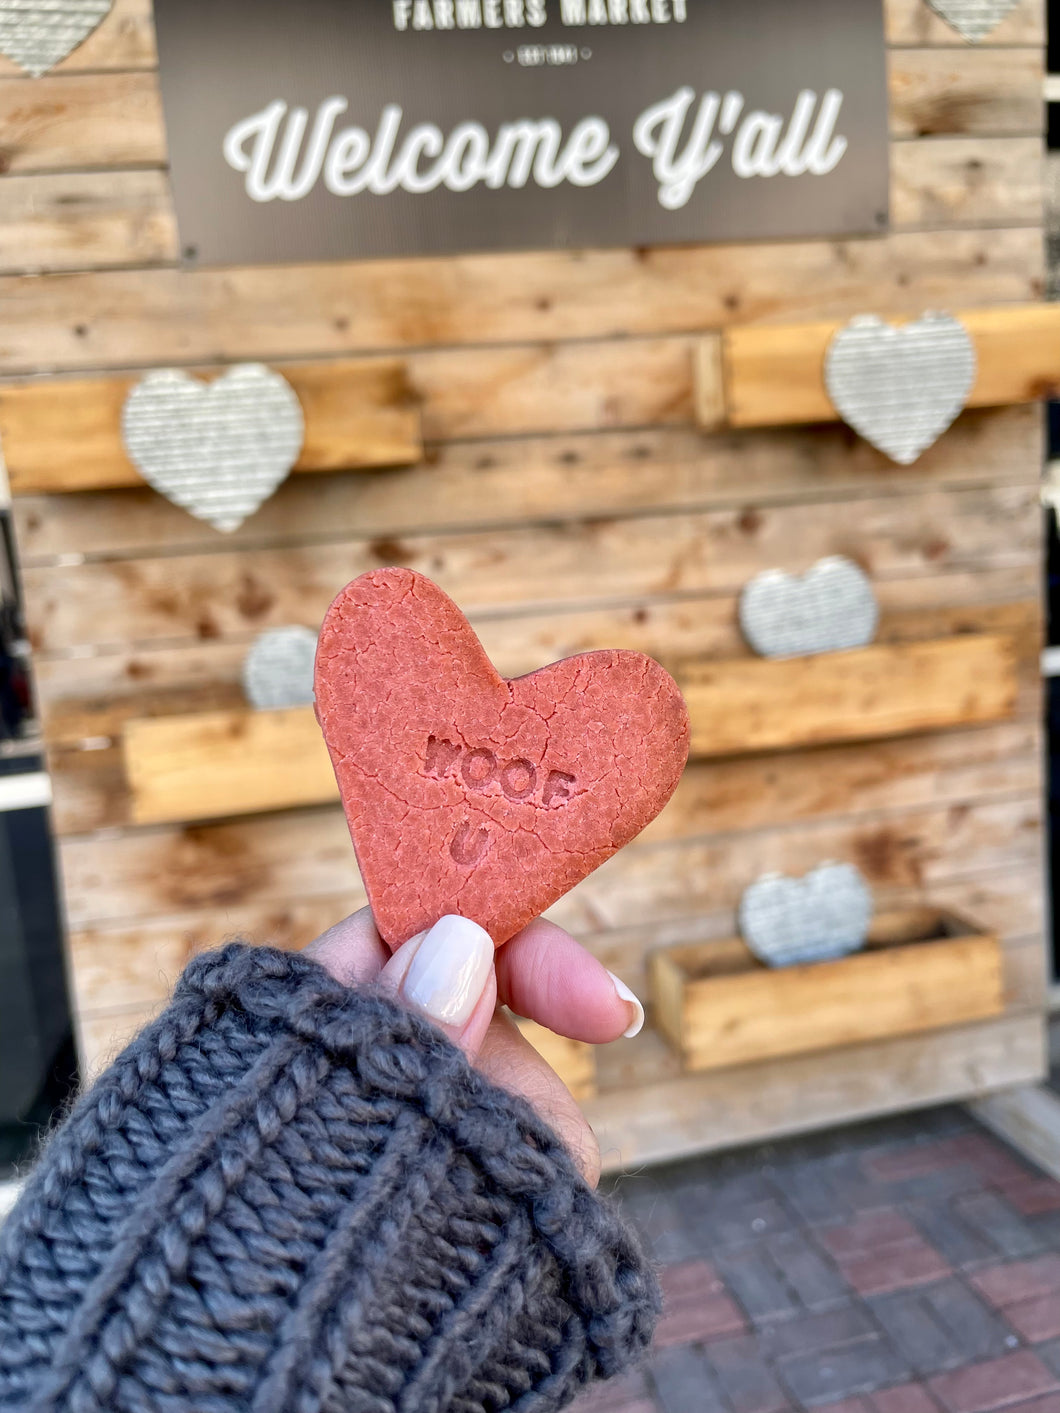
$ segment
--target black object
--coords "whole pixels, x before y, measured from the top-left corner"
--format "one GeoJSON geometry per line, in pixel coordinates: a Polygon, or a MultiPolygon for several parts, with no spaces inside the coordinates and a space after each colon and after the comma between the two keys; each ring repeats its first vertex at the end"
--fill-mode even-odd
{"type": "MultiPolygon", "coordinates": [[[[53,851],[47,808],[43,806],[0,810],[0,1166],[15,1162],[35,1143],[40,1128],[49,1124],[53,1109],[66,1101],[77,1083],[65,973],[53,851]]],[[[0,785],[41,772],[39,757],[0,760],[0,785]]]]}

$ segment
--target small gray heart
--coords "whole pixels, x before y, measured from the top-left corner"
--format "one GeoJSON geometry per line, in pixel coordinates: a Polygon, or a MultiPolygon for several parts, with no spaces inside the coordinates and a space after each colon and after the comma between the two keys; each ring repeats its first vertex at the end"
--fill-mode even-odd
{"type": "Polygon", "coordinates": [[[113,0],[0,0],[0,51],[32,76],[39,77],[67,57],[95,31],[111,9],[113,0]]]}
{"type": "Polygon", "coordinates": [[[131,392],[124,405],[122,425],[126,450],[148,484],[171,501],[224,533],[233,531],[268,499],[286,478],[301,452],[305,434],[304,416],[296,393],[281,375],[259,364],[237,365],[208,385],[176,369],[149,373],[131,392]]]}
{"type": "Polygon", "coordinates": [[[1016,6],[1020,0],[928,0],[930,7],[968,41],[978,43],[990,35],[1016,6]]]}
{"type": "Polygon", "coordinates": [[[931,313],[916,321],[895,328],[874,316],[860,316],[850,321],[832,340],[825,359],[825,382],[829,396],[840,417],[864,438],[898,464],[910,465],[946,431],[963,409],[976,379],[977,361],[974,344],[961,322],[945,314],[931,313]]]}
{"type": "Polygon", "coordinates": [[[742,631],[752,649],[764,657],[790,657],[854,649],[872,642],[878,624],[878,607],[872,583],[856,563],[840,556],[822,559],[801,577],[775,570],[760,574],[746,586],[740,598],[739,614],[742,631]]]}
{"type": "Polygon", "coordinates": [[[745,891],[739,909],[740,932],[752,952],[766,965],[780,967],[841,958],[862,949],[867,938],[873,912],[872,894],[860,872],[853,865],[832,863],[820,866],[798,880],[781,875],[764,875],[745,891]]]}
{"type": "Polygon", "coordinates": [[[245,659],[243,670],[243,684],[246,697],[255,708],[261,710],[280,709],[312,704],[314,700],[314,667],[318,635],[305,627],[293,626],[267,630],[256,639],[245,659]]]}

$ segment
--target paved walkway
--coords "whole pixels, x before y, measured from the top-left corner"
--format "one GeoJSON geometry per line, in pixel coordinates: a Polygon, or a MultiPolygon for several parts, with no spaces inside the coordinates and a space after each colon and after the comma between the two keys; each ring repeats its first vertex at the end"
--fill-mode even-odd
{"type": "Polygon", "coordinates": [[[982,1413],[1003,1408],[1020,1413],[1060,1413],[1060,1184],[1043,1177],[960,1111],[947,1109],[621,1178],[616,1189],[662,1266],[666,1306],[653,1357],[641,1374],[598,1389],[575,1406],[579,1413],[774,1413],[821,1408],[834,1413],[982,1413]]]}

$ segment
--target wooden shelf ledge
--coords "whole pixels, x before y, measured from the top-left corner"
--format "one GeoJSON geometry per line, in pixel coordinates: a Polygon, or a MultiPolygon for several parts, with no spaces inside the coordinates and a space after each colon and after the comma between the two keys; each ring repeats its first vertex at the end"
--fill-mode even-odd
{"type": "MultiPolygon", "coordinates": [[[[706,1071],[639,1087],[605,1090],[585,1104],[586,1115],[600,1142],[604,1172],[619,1172],[709,1151],[728,1149],[930,1105],[976,1099],[1011,1086],[1037,1082],[1045,1073],[1044,1017],[1036,1011],[1010,1009],[1003,1016],[968,1025],[849,1047],[839,1059],[833,1052],[814,1052],[732,1069],[706,1071]]],[[[634,1051],[641,1038],[622,1044],[634,1051]]]]}
{"type": "Polygon", "coordinates": [[[1015,710],[1017,695],[1017,650],[1014,640],[1004,635],[967,634],[939,640],[875,645],[858,650],[788,659],[701,660],[678,669],[675,674],[688,703],[692,724],[691,755],[698,758],[790,749],[812,745],[890,737],[1004,719],[1015,710]]]}
{"type": "Polygon", "coordinates": [[[928,1031],[995,1017],[1005,1009],[1001,948],[998,938],[942,911],[921,909],[877,916],[865,950],[840,960],[773,969],[757,961],[741,939],[667,949],[651,957],[652,992],[656,1023],[680,1053],[686,1071],[700,1072],[928,1031]]]}
{"type": "Polygon", "coordinates": [[[271,711],[238,710],[128,721],[122,739],[133,821],[140,824],[209,819],[322,804],[339,799],[331,762],[311,706],[271,711]]]}
{"type": "MultiPolygon", "coordinates": [[[[676,673],[691,710],[693,756],[703,758],[789,749],[816,744],[888,737],[1002,719],[1014,712],[1017,695],[1017,650],[1013,639],[999,635],[967,635],[941,640],[875,646],[850,652],[784,660],[738,659],[690,663],[676,673]]],[[[247,709],[134,720],[124,725],[123,750],[133,821],[139,824],[176,823],[327,804],[338,799],[333,770],[312,708],[257,712],[247,709]]]]}
{"type": "MultiPolygon", "coordinates": [[[[841,421],[829,398],[824,381],[825,356],[831,340],[847,321],[735,327],[719,335],[704,336],[696,358],[696,409],[698,423],[706,429],[781,426],[841,421]]],[[[966,405],[971,408],[1013,405],[1055,397],[1060,389],[1060,304],[1007,306],[951,311],[965,326],[976,345],[978,377],[966,405]]]]}
{"type": "MultiPolygon", "coordinates": [[[[145,484],[125,451],[121,431],[122,412],[127,396],[144,374],[83,379],[47,379],[0,385],[0,440],[13,495],[125,488],[145,484]]],[[[306,439],[295,472],[326,472],[406,465],[421,461],[423,452],[420,408],[402,359],[355,359],[275,366],[297,393],[305,415],[306,439]]],[[[226,371],[221,367],[185,370],[209,380],[226,371]]]]}

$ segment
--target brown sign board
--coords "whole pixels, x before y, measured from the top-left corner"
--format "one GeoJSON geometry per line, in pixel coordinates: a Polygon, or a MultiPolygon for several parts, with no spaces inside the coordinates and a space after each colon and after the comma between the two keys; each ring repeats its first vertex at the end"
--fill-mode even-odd
{"type": "Polygon", "coordinates": [[[179,228],[186,259],[210,263],[258,263],[553,247],[636,245],[880,233],[888,224],[887,96],[882,0],[377,0],[155,0],[163,95],[179,228]]]}

